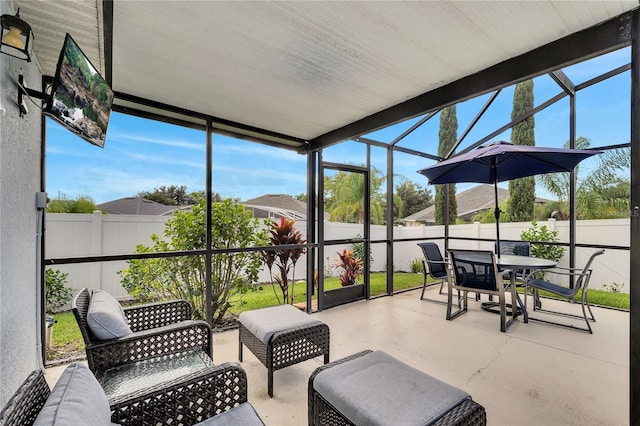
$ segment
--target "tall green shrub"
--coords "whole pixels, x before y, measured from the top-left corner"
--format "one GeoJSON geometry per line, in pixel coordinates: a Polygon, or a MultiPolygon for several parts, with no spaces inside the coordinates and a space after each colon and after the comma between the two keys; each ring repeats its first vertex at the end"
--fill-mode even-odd
{"type": "Polygon", "coordinates": [[[48,315],[52,315],[63,306],[71,301],[72,293],[72,289],[66,286],[68,274],[56,269],[46,269],[45,274],[45,311],[48,315]]]}
{"type": "MultiPolygon", "coordinates": [[[[532,176],[513,180],[509,182],[509,187],[510,197],[508,201],[508,214],[510,222],[516,222],[529,221],[533,219],[535,198],[535,178],[532,176]]],[[[511,118],[513,120],[532,110],[534,105],[534,87],[533,80],[526,80],[516,85],[513,102],[513,108],[511,118]]],[[[535,146],[535,135],[534,130],[535,124],[533,115],[512,127],[511,140],[513,144],[520,145],[535,146]]]]}
{"type": "MultiPolygon", "coordinates": [[[[457,133],[458,127],[456,110],[456,106],[454,105],[443,109],[440,115],[439,143],[438,150],[438,156],[443,157],[454,147],[457,140],[457,133]]],[[[445,223],[445,187],[442,185],[436,185],[435,196],[435,220],[436,224],[441,225],[445,223]]],[[[449,224],[455,224],[457,219],[456,184],[449,184],[449,224]]]]}
{"type": "MultiPolygon", "coordinates": [[[[553,242],[559,242],[558,231],[552,231],[545,225],[539,227],[536,221],[534,221],[529,229],[522,232],[520,236],[521,240],[526,241],[553,242]]],[[[540,244],[531,244],[530,251],[531,256],[551,260],[558,262],[563,257],[565,250],[563,246],[540,244]]]]}
{"type": "MultiPolygon", "coordinates": [[[[203,319],[206,313],[206,279],[205,256],[182,256],[164,258],[129,260],[127,269],[120,271],[122,285],[131,295],[142,299],[155,298],[177,298],[186,299],[192,307],[194,318],[203,319]]],[[[237,252],[212,254],[212,281],[211,304],[214,323],[220,322],[231,305],[232,296],[245,294],[252,284],[257,281],[262,262],[260,254],[256,252],[237,252]]],[[[219,202],[212,202],[212,248],[217,249],[242,248],[267,245],[266,229],[261,228],[258,220],[253,218],[250,211],[240,204],[228,198],[219,202]]],[[[137,245],[135,252],[139,253],[196,250],[204,249],[206,242],[206,201],[203,200],[191,210],[176,212],[175,216],[166,222],[163,238],[155,234],[151,236],[152,246],[137,245]]]]}

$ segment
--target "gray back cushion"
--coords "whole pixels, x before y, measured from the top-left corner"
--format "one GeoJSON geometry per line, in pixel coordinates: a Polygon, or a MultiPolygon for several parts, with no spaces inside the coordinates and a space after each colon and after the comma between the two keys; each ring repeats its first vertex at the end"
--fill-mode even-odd
{"type": "Polygon", "coordinates": [[[128,321],[120,303],[111,295],[105,291],[97,290],[92,294],[87,315],[87,323],[93,334],[100,340],[106,340],[123,337],[132,334],[132,330],[129,326],[128,321]]]}
{"type": "Polygon", "coordinates": [[[106,396],[92,372],[84,364],[72,363],[64,371],[57,382],[35,422],[34,426],[52,426],[89,425],[94,426],[111,425],[109,404],[106,396]]]}

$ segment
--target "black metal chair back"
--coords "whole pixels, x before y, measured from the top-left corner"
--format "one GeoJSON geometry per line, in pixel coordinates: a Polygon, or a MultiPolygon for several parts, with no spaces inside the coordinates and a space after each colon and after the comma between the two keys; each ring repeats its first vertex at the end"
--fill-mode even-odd
{"type": "MultiPolygon", "coordinates": [[[[526,256],[530,256],[530,243],[526,241],[521,242],[501,241],[499,245],[499,253],[502,254],[513,255],[526,256]]],[[[498,247],[496,242],[496,253],[498,253],[498,247]]]]}
{"type": "Polygon", "coordinates": [[[427,242],[423,243],[418,243],[422,250],[428,268],[428,272],[431,277],[435,279],[446,279],[447,275],[446,264],[437,244],[432,242],[427,242]]]}
{"type": "Polygon", "coordinates": [[[457,286],[464,287],[468,289],[476,289],[483,290],[498,291],[493,254],[489,251],[450,250],[450,253],[452,265],[457,286]]]}

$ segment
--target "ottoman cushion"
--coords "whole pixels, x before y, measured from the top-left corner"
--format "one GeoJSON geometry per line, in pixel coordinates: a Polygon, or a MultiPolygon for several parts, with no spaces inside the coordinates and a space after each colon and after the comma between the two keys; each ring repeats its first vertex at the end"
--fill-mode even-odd
{"type": "Polygon", "coordinates": [[[321,372],[314,378],[313,385],[315,390],[344,416],[356,425],[428,425],[464,400],[471,398],[466,392],[430,376],[399,361],[384,352],[377,351],[344,363],[336,365],[321,372]]]}
{"type": "Polygon", "coordinates": [[[264,426],[264,424],[252,405],[248,402],[245,402],[229,410],[207,419],[199,424],[196,426],[264,426]]]}
{"type": "Polygon", "coordinates": [[[242,312],[239,316],[239,321],[255,336],[264,343],[268,344],[272,336],[278,332],[314,324],[322,323],[322,321],[313,318],[309,315],[290,305],[281,305],[277,306],[242,312]]]}

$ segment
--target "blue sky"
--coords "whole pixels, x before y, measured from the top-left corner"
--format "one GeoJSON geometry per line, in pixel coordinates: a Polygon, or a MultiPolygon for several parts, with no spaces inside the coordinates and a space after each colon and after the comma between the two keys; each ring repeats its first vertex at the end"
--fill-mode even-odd
{"type": "MultiPolygon", "coordinates": [[[[50,198],[89,195],[97,204],[135,194],[163,185],[186,185],[189,191],[205,190],[205,132],[112,112],[104,149],[91,145],[53,121],[47,118],[46,188],[50,198]]],[[[270,192],[294,195],[306,192],[306,157],[287,150],[279,149],[213,134],[213,189],[224,197],[237,197],[244,201],[270,192]]],[[[628,142],[630,138],[630,75],[629,71],[579,92],[577,98],[577,135],[589,138],[594,147],[628,142]]],[[[535,115],[536,144],[540,146],[562,146],[569,138],[569,102],[568,97],[535,115]]],[[[461,145],[466,147],[510,121],[514,87],[503,90],[487,112],[461,145]]],[[[577,84],[629,62],[630,50],[626,48],[564,69],[565,73],[577,84]]],[[[432,153],[437,153],[439,117],[437,115],[401,142],[400,146],[432,153]]],[[[394,173],[428,188],[426,179],[415,172],[434,163],[422,158],[396,153],[394,157],[394,173]]],[[[322,155],[325,161],[340,162],[347,158],[354,164],[365,164],[365,146],[352,141],[328,148],[322,155]]],[[[459,135],[463,132],[490,95],[484,95],[457,105],[459,135]]],[[[558,94],[561,89],[546,75],[534,79],[535,105],[539,104],[558,94]]],[[[390,142],[419,119],[415,118],[366,136],[384,142],[390,142]]],[[[386,174],[386,149],[372,148],[371,163],[386,174]]],[[[510,140],[510,130],[490,140],[510,140]]],[[[587,173],[593,162],[584,161],[581,173],[587,173]]],[[[537,188],[537,196],[549,197],[541,188],[537,188]]],[[[458,186],[458,191],[465,190],[467,186],[458,186]]]]}

